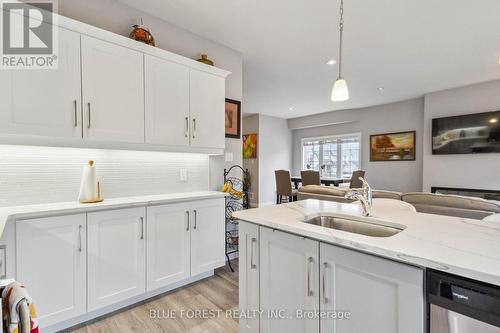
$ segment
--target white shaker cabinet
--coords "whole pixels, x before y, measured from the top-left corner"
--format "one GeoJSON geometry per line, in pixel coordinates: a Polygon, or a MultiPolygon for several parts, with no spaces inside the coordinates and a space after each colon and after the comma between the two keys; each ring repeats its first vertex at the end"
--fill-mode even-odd
{"type": "Polygon", "coordinates": [[[224,199],[211,199],[207,200],[193,201],[191,204],[190,228],[191,234],[191,275],[194,276],[214,269],[225,265],[225,216],[224,199]]]}
{"type": "Polygon", "coordinates": [[[424,333],[423,271],[418,268],[335,246],[322,244],[320,250],[321,255],[320,266],[321,297],[320,302],[322,311],[346,310],[350,311],[350,319],[345,320],[321,319],[321,333],[356,333],[360,332],[409,333],[424,333]]]}
{"type": "Polygon", "coordinates": [[[186,279],[190,277],[190,249],[191,245],[190,238],[190,208],[189,203],[179,203],[166,205],[149,207],[147,209],[147,290],[149,291],[175,283],[186,279]]]}
{"type": "Polygon", "coordinates": [[[58,27],[58,69],[36,69],[32,70],[26,69],[1,70],[0,77],[0,133],[23,135],[46,136],[69,138],[82,138],[81,99],[80,62],[80,34],[58,27]]]}
{"type": "Polygon", "coordinates": [[[265,312],[260,321],[260,333],[267,333],[283,332],[292,333],[319,333],[319,319],[297,319],[297,310],[319,311],[319,242],[267,228],[260,228],[260,310],[265,312]],[[291,317],[291,319],[282,317],[291,317]],[[268,313],[272,313],[269,317],[268,313]]]}
{"type": "Polygon", "coordinates": [[[249,314],[249,316],[242,316],[239,320],[239,333],[259,333],[259,317],[254,316],[260,308],[259,293],[259,272],[260,268],[259,257],[259,226],[241,221],[239,223],[239,309],[245,313],[249,314]]]}
{"type": "Polygon", "coordinates": [[[81,35],[82,82],[84,130],[84,138],[95,140],[134,143],[144,143],[144,110],[143,53],[111,43],[87,36],[81,35]]]}
{"type": "Polygon", "coordinates": [[[198,70],[190,70],[190,110],[191,122],[190,126],[191,146],[200,147],[221,148],[225,148],[225,79],[221,77],[198,70]]]}
{"type": "Polygon", "coordinates": [[[189,68],[172,62],[149,55],[145,55],[144,61],[145,71],[144,75],[145,83],[145,113],[146,135],[146,143],[182,146],[188,146],[190,141],[189,136],[189,110],[190,106],[189,95],[189,68]]]}
{"type": "Polygon", "coordinates": [[[16,221],[16,279],[26,285],[36,304],[41,327],[45,327],[86,313],[86,214],[71,215],[16,221]]]}
{"type": "Polygon", "coordinates": [[[141,294],[145,292],[145,252],[146,234],[145,207],[123,209],[89,213],[87,215],[88,231],[88,312],[141,294]]]}

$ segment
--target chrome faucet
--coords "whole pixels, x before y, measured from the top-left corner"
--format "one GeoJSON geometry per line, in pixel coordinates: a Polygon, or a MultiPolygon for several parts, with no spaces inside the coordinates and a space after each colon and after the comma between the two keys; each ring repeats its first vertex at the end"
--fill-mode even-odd
{"type": "Polygon", "coordinates": [[[347,192],[345,196],[346,199],[355,200],[360,200],[363,210],[363,216],[367,217],[372,215],[372,191],[371,187],[367,181],[364,178],[360,177],[358,178],[363,182],[362,193],[352,189],[347,192]]]}

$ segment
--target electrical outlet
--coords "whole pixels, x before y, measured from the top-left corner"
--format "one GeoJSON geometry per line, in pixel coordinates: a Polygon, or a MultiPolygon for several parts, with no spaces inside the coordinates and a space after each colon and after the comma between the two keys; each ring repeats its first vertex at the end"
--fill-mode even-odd
{"type": "Polygon", "coordinates": [[[253,200],[254,198],[254,193],[253,192],[249,192],[248,195],[250,200],[253,200]]]}
{"type": "Polygon", "coordinates": [[[180,181],[183,182],[187,182],[188,178],[188,170],[185,168],[181,168],[180,171],[180,181]]]}

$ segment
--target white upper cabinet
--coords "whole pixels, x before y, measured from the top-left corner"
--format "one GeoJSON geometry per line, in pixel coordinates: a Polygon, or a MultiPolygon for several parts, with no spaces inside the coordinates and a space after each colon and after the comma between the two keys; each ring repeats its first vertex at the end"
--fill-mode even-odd
{"type": "Polygon", "coordinates": [[[144,143],[144,115],[143,54],[134,50],[87,36],[82,35],[81,40],[82,68],[82,84],[84,116],[84,137],[96,140],[135,143],[144,143]]]}
{"type": "Polygon", "coordinates": [[[423,271],[418,268],[335,246],[321,243],[321,306],[321,310],[325,312],[334,311],[350,311],[350,320],[321,319],[321,332],[332,333],[382,332],[387,333],[424,333],[423,271]]]}
{"type": "Polygon", "coordinates": [[[190,214],[190,207],[188,203],[181,203],[167,205],[148,207],[147,210],[147,290],[149,291],[181,281],[190,277],[190,228],[189,224],[190,214]]]}
{"type": "Polygon", "coordinates": [[[151,56],[145,54],[145,112],[146,134],[146,143],[185,146],[189,146],[189,68],[166,60],[151,56]]]}
{"type": "Polygon", "coordinates": [[[74,137],[81,138],[82,134],[80,70],[80,34],[58,27],[58,36],[59,48],[57,69],[40,69],[32,70],[26,69],[0,70],[0,133],[23,135],[62,137],[69,138],[74,137]]]}
{"type": "Polygon", "coordinates": [[[86,214],[73,215],[26,220],[16,222],[16,263],[17,274],[16,279],[26,285],[35,302],[41,327],[46,327],[59,322],[84,314],[86,309],[86,214]]]}
{"type": "Polygon", "coordinates": [[[191,145],[197,147],[221,148],[225,148],[225,89],[225,79],[215,75],[196,70],[191,70],[190,75],[190,104],[191,126],[191,145]]]}
{"type": "Polygon", "coordinates": [[[138,149],[138,144],[145,144],[144,149],[181,151],[219,153],[225,148],[224,104],[225,100],[225,79],[229,72],[202,64],[190,59],[119,36],[60,16],[58,22],[58,68],[51,70],[2,70],[0,74],[0,135],[0,143],[16,144],[16,138],[23,144],[43,144],[99,148],[125,148],[138,149]],[[41,141],[40,136],[49,138],[41,141]]]}
{"type": "Polygon", "coordinates": [[[141,294],[145,292],[145,250],[146,234],[145,207],[133,208],[87,213],[88,229],[88,311],[95,310],[141,294]]]}

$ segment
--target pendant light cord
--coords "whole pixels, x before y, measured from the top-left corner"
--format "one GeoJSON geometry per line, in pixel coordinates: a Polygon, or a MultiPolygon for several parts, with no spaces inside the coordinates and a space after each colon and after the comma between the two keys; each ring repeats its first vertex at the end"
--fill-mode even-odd
{"type": "Polygon", "coordinates": [[[342,66],[342,61],[343,41],[343,37],[344,21],[343,17],[344,9],[344,0],[341,0],[340,7],[340,11],[339,32],[339,37],[340,35],[339,42],[339,55],[338,60],[339,58],[338,65],[339,63],[338,70],[338,78],[342,78],[342,72],[341,74],[342,66]]]}

